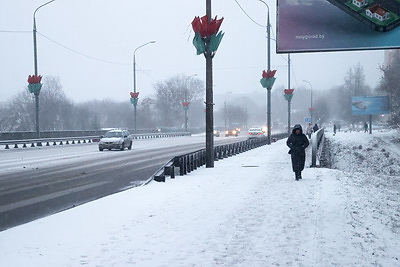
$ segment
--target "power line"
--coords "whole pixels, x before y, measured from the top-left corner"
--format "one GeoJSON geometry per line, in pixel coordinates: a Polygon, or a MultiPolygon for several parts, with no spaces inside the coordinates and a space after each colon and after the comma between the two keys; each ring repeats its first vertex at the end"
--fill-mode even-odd
{"type": "Polygon", "coordinates": [[[40,35],[50,41],[72,52],[80,55],[90,59],[106,63],[110,64],[121,65],[132,65],[131,63],[127,63],[115,62],[102,59],[91,56],[80,52],[66,46],[44,35],[39,32],[36,32],[40,35]]]}
{"type": "Polygon", "coordinates": [[[259,23],[254,20],[243,8],[237,0],[234,0],[239,7],[243,12],[252,22],[261,27],[264,27],[265,29],[266,26],[259,23]]]}
{"type": "Polygon", "coordinates": [[[23,31],[9,30],[0,30],[0,32],[5,33],[32,33],[32,31],[23,31]]]}

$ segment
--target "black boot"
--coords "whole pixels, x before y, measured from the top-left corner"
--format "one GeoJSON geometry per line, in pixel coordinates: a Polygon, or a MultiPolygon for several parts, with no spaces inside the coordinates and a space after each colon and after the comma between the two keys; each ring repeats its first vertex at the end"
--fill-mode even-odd
{"type": "Polygon", "coordinates": [[[295,180],[298,181],[299,179],[299,173],[297,172],[295,172],[295,180]]]}
{"type": "Polygon", "coordinates": [[[298,172],[298,179],[302,179],[301,172],[298,172]]]}

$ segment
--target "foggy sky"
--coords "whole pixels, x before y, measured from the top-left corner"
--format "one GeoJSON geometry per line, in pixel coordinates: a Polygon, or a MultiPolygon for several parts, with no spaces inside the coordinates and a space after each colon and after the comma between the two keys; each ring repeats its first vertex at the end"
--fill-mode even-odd
{"type": "MultiPolygon", "coordinates": [[[[194,17],[205,15],[205,0],[179,0],[157,1],[122,0],[58,0],[38,10],[36,14],[37,25],[38,63],[39,75],[59,77],[67,97],[75,102],[80,102],[94,99],[101,100],[129,101],[129,92],[133,90],[133,51],[142,44],[155,40],[156,44],[150,44],[136,51],[137,71],[137,89],[140,100],[154,93],[153,84],[167,79],[177,74],[198,75],[195,77],[205,81],[205,60],[203,55],[197,56],[192,42],[193,32],[190,24],[194,17]]],[[[257,0],[237,0],[250,16],[257,24],[247,17],[234,0],[213,0],[212,5],[212,15],[224,18],[221,28],[225,35],[213,60],[214,74],[214,94],[224,95],[228,91],[238,94],[264,90],[259,83],[262,70],[266,69],[266,35],[265,31],[266,17],[266,6],[257,0]]],[[[26,88],[28,75],[34,73],[33,60],[33,44],[32,31],[34,10],[47,1],[37,0],[3,0],[0,12],[0,60],[1,64],[0,79],[1,102],[7,101],[26,88]]],[[[381,75],[378,68],[383,62],[383,51],[369,51],[337,52],[291,54],[291,87],[300,90],[310,87],[303,80],[310,81],[314,90],[325,90],[343,84],[343,78],[348,70],[360,62],[364,69],[367,82],[371,87],[375,87],[381,75]]],[[[275,54],[275,40],[272,41],[271,67],[277,70],[277,78],[274,88],[288,88],[288,77],[287,54],[275,54]]],[[[272,40],[276,37],[276,1],[266,1],[270,7],[272,31],[272,40]]]]}

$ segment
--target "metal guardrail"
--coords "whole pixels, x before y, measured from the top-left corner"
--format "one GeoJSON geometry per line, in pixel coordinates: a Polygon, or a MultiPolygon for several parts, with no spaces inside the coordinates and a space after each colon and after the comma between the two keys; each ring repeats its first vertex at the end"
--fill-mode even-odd
{"type": "MultiPolygon", "coordinates": [[[[199,167],[205,165],[206,160],[205,149],[202,149],[182,155],[176,156],[169,161],[156,172],[145,184],[147,184],[151,181],[154,180],[158,182],[165,182],[166,175],[170,175],[171,179],[175,178],[176,168],[179,168],[179,175],[182,176],[187,174],[195,170],[199,167]]],[[[268,144],[268,137],[262,138],[250,139],[243,141],[224,145],[214,146],[214,161],[218,161],[261,146],[268,144]]],[[[273,142],[288,136],[287,132],[280,134],[276,134],[271,136],[273,142]]]]}
{"type": "Polygon", "coordinates": [[[311,139],[312,147],[311,166],[309,167],[317,167],[317,160],[319,161],[321,157],[321,154],[323,149],[325,136],[324,133],[324,128],[322,128],[320,129],[312,135],[311,139]]]}
{"type": "MultiPolygon", "coordinates": [[[[73,130],[51,131],[40,131],[40,137],[38,137],[36,132],[27,131],[5,132],[0,132],[0,141],[11,140],[24,140],[28,139],[59,138],[72,137],[99,136],[103,135],[109,130],[103,129],[105,130],[73,130]]],[[[135,133],[133,129],[128,131],[133,134],[142,134],[157,133],[161,132],[157,129],[140,129],[135,133]]],[[[170,132],[178,132],[176,131],[167,131],[170,132]]],[[[166,130],[162,132],[167,132],[166,130]]]]}
{"type": "MultiPolygon", "coordinates": [[[[6,149],[10,149],[10,146],[18,149],[20,145],[22,148],[39,146],[62,145],[88,143],[97,142],[100,140],[100,136],[80,136],[78,137],[72,137],[50,138],[29,139],[15,140],[8,140],[0,141],[0,145],[4,145],[6,149]]],[[[179,133],[158,133],[136,134],[132,134],[132,139],[142,139],[159,138],[172,137],[189,136],[192,134],[188,132],[181,132],[179,133]]]]}

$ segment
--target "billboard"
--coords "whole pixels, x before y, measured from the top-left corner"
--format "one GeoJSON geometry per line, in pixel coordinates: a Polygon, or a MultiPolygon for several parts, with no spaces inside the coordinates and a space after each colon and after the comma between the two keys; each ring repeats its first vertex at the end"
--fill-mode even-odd
{"type": "Polygon", "coordinates": [[[367,96],[365,97],[356,96],[352,97],[352,114],[355,115],[372,115],[389,114],[390,112],[389,101],[389,97],[387,96],[367,96]]]}
{"type": "Polygon", "coordinates": [[[400,48],[400,1],[395,0],[282,0],[277,0],[277,53],[315,52],[326,51],[343,51],[377,49],[387,49],[400,48]]]}

